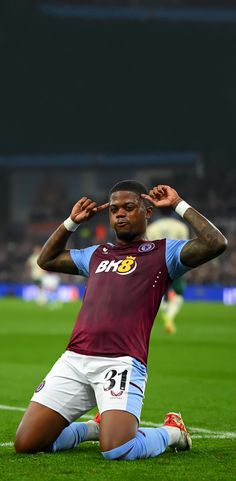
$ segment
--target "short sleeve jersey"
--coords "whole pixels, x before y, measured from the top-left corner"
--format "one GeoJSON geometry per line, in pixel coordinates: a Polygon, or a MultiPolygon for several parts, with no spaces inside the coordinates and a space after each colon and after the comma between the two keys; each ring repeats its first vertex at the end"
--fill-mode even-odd
{"type": "Polygon", "coordinates": [[[186,241],[174,241],[164,239],[153,241],[139,241],[124,246],[108,244],[103,244],[79,250],[73,249],[69,252],[78,270],[78,274],[88,277],[87,285],[82,306],[77,318],[67,349],[81,354],[93,356],[116,357],[128,355],[137,359],[143,363],[147,364],[148,349],[151,329],[162,298],[170,283],[191,268],[183,265],[180,259],[180,253],[186,241]]]}

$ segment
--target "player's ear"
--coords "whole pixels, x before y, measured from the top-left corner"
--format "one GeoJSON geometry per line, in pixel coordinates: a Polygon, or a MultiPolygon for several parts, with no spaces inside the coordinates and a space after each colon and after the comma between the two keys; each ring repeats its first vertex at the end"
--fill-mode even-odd
{"type": "Polygon", "coordinates": [[[152,215],[153,211],[153,207],[152,206],[148,206],[147,208],[146,206],[146,219],[150,219],[152,215]]]}

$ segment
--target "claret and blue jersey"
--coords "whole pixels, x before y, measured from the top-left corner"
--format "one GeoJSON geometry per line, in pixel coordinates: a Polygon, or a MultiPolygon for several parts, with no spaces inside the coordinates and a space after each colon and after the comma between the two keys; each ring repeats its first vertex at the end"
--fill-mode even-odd
{"type": "Polygon", "coordinates": [[[185,273],[190,268],[183,265],[180,259],[180,253],[186,241],[180,241],[163,239],[154,241],[138,241],[124,246],[108,244],[103,244],[79,250],[74,249],[70,251],[71,257],[78,269],[78,274],[88,277],[87,287],[82,306],[69,342],[67,349],[81,354],[93,356],[116,357],[127,355],[136,358],[144,364],[147,363],[148,348],[151,329],[163,295],[170,282],[185,273]]]}

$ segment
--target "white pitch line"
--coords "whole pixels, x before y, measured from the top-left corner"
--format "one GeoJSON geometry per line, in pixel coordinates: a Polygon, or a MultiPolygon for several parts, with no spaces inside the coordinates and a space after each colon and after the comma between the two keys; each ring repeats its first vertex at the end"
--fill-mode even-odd
{"type": "MultiPolygon", "coordinates": [[[[193,439],[232,439],[236,438],[236,432],[229,432],[215,431],[203,428],[189,427],[190,432],[193,439]]],[[[26,408],[4,405],[0,405],[0,410],[4,410],[17,411],[24,412],[26,408]]],[[[162,426],[162,424],[156,423],[149,421],[141,420],[141,426],[158,427],[162,426]]],[[[0,447],[9,446],[13,445],[12,441],[7,443],[0,443],[0,447]]],[[[81,419],[93,419],[93,415],[86,415],[86,414],[81,417],[81,419]]]]}
{"type": "Polygon", "coordinates": [[[4,405],[0,405],[0,409],[3,410],[18,411],[24,412],[26,409],[21,407],[17,407],[4,405]]]}
{"type": "Polygon", "coordinates": [[[220,432],[222,433],[214,434],[206,434],[208,435],[200,434],[191,434],[191,439],[235,439],[236,437],[236,433],[228,433],[220,432]]]}

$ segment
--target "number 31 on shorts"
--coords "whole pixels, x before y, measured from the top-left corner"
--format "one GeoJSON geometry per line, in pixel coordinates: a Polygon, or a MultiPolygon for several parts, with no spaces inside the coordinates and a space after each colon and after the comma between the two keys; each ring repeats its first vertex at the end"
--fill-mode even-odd
{"type": "Polygon", "coordinates": [[[105,376],[106,382],[103,388],[105,390],[103,391],[108,391],[114,388],[114,387],[120,390],[121,391],[125,391],[126,387],[128,370],[123,370],[125,371],[119,372],[115,369],[111,369],[111,370],[107,372],[105,376]]]}

